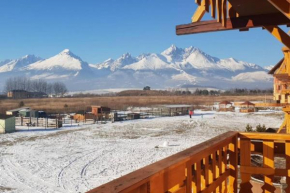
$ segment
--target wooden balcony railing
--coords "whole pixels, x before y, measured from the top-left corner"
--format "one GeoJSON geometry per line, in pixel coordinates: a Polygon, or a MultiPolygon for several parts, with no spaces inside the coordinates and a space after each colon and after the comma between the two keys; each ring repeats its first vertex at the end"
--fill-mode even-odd
{"type": "MultiPolygon", "coordinates": [[[[290,184],[290,135],[282,134],[248,133],[240,133],[231,131],[169,157],[165,159],[131,173],[90,191],[88,193],[160,193],[189,193],[196,192],[201,193],[220,192],[225,192],[234,193],[238,192],[238,173],[241,179],[240,190],[241,193],[249,193],[253,191],[251,177],[258,174],[264,176],[264,184],[260,190],[263,192],[274,192],[273,179],[274,176],[285,176],[287,184],[290,184]],[[286,164],[285,168],[275,168],[274,159],[274,155],[286,158],[286,164]],[[262,166],[253,166],[251,159],[251,154],[258,154],[263,156],[262,166]],[[240,162],[240,170],[238,168],[240,162]]],[[[286,192],[290,192],[290,188],[286,188],[286,192]]]]}

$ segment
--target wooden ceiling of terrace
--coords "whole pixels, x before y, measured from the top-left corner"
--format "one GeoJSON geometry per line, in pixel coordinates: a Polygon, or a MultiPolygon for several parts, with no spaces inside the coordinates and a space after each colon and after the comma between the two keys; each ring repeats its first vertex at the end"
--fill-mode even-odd
{"type": "Polygon", "coordinates": [[[240,15],[238,16],[244,16],[259,15],[275,13],[279,12],[279,10],[277,9],[270,3],[266,0],[228,0],[228,1],[232,6],[235,11],[240,15]]]}
{"type": "Polygon", "coordinates": [[[196,2],[199,6],[199,8],[205,7],[200,17],[194,17],[200,20],[193,20],[193,22],[189,24],[180,25],[176,26],[176,35],[183,35],[201,33],[218,31],[233,30],[247,31],[250,28],[270,26],[286,25],[290,26],[290,21],[289,17],[290,13],[287,16],[287,10],[285,14],[285,6],[290,8],[290,4],[285,0],[196,0],[196,2]],[[211,13],[214,20],[204,21],[200,21],[205,11],[211,13]],[[287,4],[279,5],[282,1],[287,4]],[[280,6],[280,10],[278,6],[280,6]]]}

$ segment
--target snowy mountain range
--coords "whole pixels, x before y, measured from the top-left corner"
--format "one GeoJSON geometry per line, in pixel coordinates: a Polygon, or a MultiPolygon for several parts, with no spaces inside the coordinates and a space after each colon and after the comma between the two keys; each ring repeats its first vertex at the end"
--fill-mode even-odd
{"type": "Polygon", "coordinates": [[[147,85],[157,89],[163,89],[169,87],[181,87],[185,85],[197,86],[209,86],[223,89],[239,87],[245,88],[270,88],[272,85],[272,77],[266,73],[270,67],[264,68],[255,64],[237,60],[233,58],[221,59],[209,55],[197,48],[191,47],[183,49],[173,45],[160,54],[154,53],[142,54],[135,58],[131,54],[127,53],[115,60],[111,58],[101,63],[95,64],[89,64],[67,49],[52,57],[47,59],[42,59],[33,55],[27,55],[19,59],[13,60],[7,60],[0,62],[0,89],[4,84],[6,78],[16,76],[28,76],[34,79],[46,79],[50,81],[60,80],[66,83],[70,90],[80,90],[112,88],[142,88],[147,85]]]}

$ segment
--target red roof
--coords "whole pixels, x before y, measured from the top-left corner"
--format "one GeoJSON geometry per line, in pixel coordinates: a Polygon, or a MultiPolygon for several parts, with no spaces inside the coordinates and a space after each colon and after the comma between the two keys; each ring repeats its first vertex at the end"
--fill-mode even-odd
{"type": "Polygon", "coordinates": [[[218,104],[220,105],[224,105],[233,104],[231,102],[227,101],[223,101],[218,104]]]}
{"type": "Polygon", "coordinates": [[[255,104],[250,102],[251,101],[247,101],[243,103],[241,103],[241,105],[254,106],[255,106],[255,104]]]}

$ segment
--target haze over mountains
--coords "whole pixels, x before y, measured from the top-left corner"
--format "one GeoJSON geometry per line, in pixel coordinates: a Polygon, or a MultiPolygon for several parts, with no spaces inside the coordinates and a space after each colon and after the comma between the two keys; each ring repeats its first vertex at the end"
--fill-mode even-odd
{"type": "Polygon", "coordinates": [[[142,88],[147,85],[153,88],[160,89],[176,87],[192,87],[201,86],[214,87],[223,89],[234,88],[272,88],[272,77],[267,74],[269,67],[264,68],[255,64],[237,60],[233,58],[221,59],[209,55],[197,48],[191,47],[183,49],[173,45],[160,54],[154,53],[144,54],[134,57],[128,53],[124,54],[119,59],[108,59],[102,63],[96,64],[87,63],[68,49],[63,50],[62,52],[48,59],[42,59],[33,55],[28,55],[16,60],[6,60],[0,63],[0,89],[3,88],[4,82],[8,77],[21,76],[28,76],[34,79],[46,79],[50,81],[61,81],[65,82],[70,90],[82,90],[122,88],[142,88]]]}

